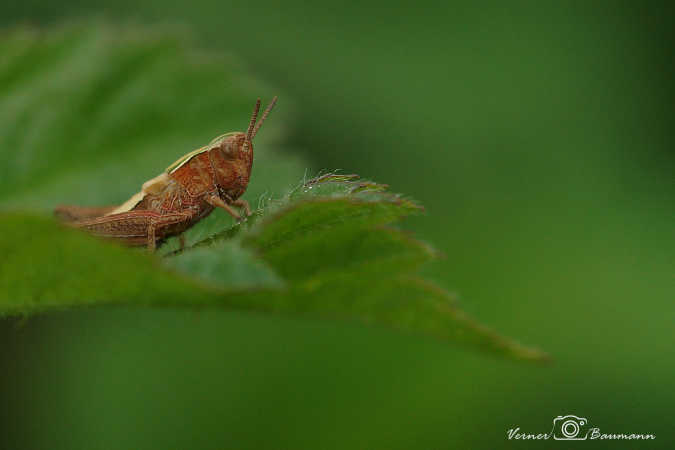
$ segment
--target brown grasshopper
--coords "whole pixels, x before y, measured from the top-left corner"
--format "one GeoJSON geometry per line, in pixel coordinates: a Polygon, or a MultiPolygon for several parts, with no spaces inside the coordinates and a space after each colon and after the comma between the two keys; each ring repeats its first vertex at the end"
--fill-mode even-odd
{"type": "Polygon", "coordinates": [[[168,237],[180,234],[208,215],[217,207],[224,209],[238,221],[242,217],[231,206],[242,208],[248,217],[251,213],[248,203],[239,197],[245,192],[249,181],[253,159],[253,148],[252,141],[275,104],[278,97],[274,97],[256,124],[261,102],[257,100],[247,131],[227,133],[214,139],[206,146],[193,151],[181,157],[158,176],[144,183],[141,190],[120,206],[96,207],[58,206],[54,214],[71,226],[85,230],[96,236],[118,240],[129,245],[147,245],[149,250],[154,251],[158,243],[168,237]]]}

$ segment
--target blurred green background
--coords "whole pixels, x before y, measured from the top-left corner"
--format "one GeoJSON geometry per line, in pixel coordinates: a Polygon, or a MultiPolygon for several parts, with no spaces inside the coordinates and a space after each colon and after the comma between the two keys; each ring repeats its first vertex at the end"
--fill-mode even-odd
{"type": "MultiPolygon", "coordinates": [[[[287,148],[300,149],[310,169],[338,168],[383,182],[422,201],[429,214],[407,222],[407,227],[442,250],[447,258],[427,268],[427,274],[458,293],[464,309],[491,327],[551,352],[555,364],[542,368],[471,353],[439,342],[351,324],[307,321],[230,313],[110,309],[49,314],[21,324],[4,319],[1,330],[1,448],[163,448],[498,448],[510,446],[550,448],[552,441],[517,443],[506,440],[506,430],[518,426],[525,432],[548,432],[555,415],[577,414],[607,433],[654,433],[658,439],[641,446],[671,448],[675,369],[672,328],[675,320],[673,178],[673,51],[670,10],[658,4],[578,3],[364,2],[323,5],[299,1],[220,2],[201,0],[172,5],[160,1],[26,2],[0,5],[1,24],[32,23],[44,25],[90,16],[116,21],[187,24],[203,47],[235,54],[260,78],[292,96],[295,110],[287,148]]],[[[594,442],[596,448],[636,448],[632,442],[594,442]]]]}

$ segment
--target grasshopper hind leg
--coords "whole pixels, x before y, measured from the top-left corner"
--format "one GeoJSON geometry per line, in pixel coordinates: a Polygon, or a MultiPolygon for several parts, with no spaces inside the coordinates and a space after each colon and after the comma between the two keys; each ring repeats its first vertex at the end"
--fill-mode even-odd
{"type": "Polygon", "coordinates": [[[171,235],[184,231],[190,224],[195,214],[191,212],[161,214],[153,211],[138,210],[128,212],[66,222],[70,226],[84,230],[98,237],[113,239],[129,245],[136,246],[146,245],[150,251],[155,251],[158,242],[171,235]]]}
{"type": "Polygon", "coordinates": [[[61,220],[67,222],[72,222],[100,217],[104,216],[114,210],[117,206],[89,207],[83,207],[71,205],[60,205],[55,208],[54,215],[61,220]]]}

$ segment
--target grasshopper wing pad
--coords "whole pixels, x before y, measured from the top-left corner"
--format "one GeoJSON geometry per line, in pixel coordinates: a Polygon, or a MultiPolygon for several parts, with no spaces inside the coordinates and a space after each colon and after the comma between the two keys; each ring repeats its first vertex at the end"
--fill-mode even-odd
{"type": "Polygon", "coordinates": [[[167,186],[170,181],[170,179],[167,173],[163,173],[158,176],[144,183],[141,191],[135,194],[128,200],[124,203],[107,214],[106,216],[128,212],[130,211],[144,199],[147,194],[158,194],[167,186]]]}

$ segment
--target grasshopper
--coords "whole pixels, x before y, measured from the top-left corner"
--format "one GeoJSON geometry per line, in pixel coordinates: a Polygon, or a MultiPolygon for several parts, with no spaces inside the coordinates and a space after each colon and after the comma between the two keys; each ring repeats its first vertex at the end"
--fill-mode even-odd
{"type": "Polygon", "coordinates": [[[85,230],[96,236],[113,239],[134,246],[146,245],[150,251],[154,251],[157,245],[170,236],[179,235],[208,215],[217,207],[223,209],[238,221],[243,219],[233,206],[243,209],[246,215],[250,217],[251,211],[247,202],[240,198],[247,188],[253,163],[253,139],[276,103],[275,96],[257,122],[261,102],[258,98],[246,132],[231,132],[215,138],[207,145],[184,155],[171,165],[161,174],[143,184],[141,191],[119,206],[93,207],[83,207],[68,205],[58,206],[53,213],[71,227],[85,230]]]}

